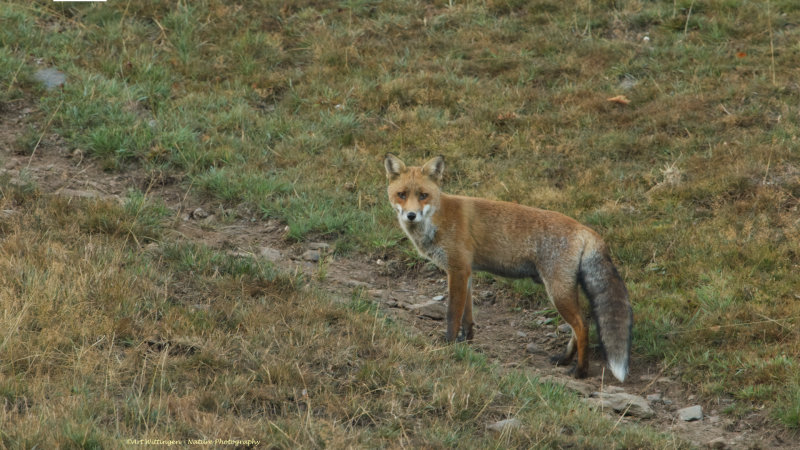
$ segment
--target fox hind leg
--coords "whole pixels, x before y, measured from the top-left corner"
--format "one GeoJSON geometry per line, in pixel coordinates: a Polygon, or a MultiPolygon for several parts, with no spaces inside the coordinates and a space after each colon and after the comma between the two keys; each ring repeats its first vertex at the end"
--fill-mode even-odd
{"type": "Polygon", "coordinates": [[[572,327],[572,335],[565,352],[552,358],[551,361],[557,365],[561,366],[569,364],[577,353],[577,364],[574,371],[575,378],[583,378],[588,375],[588,328],[583,318],[579,300],[577,283],[545,283],[546,288],[552,302],[562,317],[572,327]]]}

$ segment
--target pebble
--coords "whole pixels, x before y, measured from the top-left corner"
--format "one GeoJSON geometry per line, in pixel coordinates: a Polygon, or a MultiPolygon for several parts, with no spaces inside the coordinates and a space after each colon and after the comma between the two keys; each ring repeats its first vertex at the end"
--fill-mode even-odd
{"type": "Polygon", "coordinates": [[[509,418],[490,424],[485,425],[487,430],[498,432],[502,432],[508,429],[515,429],[521,427],[521,423],[518,419],[514,418],[509,418]]]}
{"type": "Polygon", "coordinates": [[[691,421],[700,420],[703,418],[702,407],[699,405],[695,405],[690,407],[689,407],[678,410],[677,413],[679,418],[684,421],[691,421]]]}
{"type": "Polygon", "coordinates": [[[319,251],[317,250],[306,250],[302,255],[302,259],[307,261],[314,262],[318,262],[321,256],[319,251]]]}
{"type": "Polygon", "coordinates": [[[277,262],[282,259],[282,255],[280,251],[276,249],[268,247],[261,247],[259,251],[260,256],[265,259],[272,262],[277,262]]]}
{"type": "Polygon", "coordinates": [[[660,402],[662,399],[662,395],[659,393],[653,393],[655,394],[650,394],[646,396],[646,399],[650,402],[660,402]]]}
{"type": "Polygon", "coordinates": [[[191,213],[191,217],[195,218],[196,219],[204,219],[208,217],[209,213],[202,208],[198,207],[191,213]]]}
{"type": "Polygon", "coordinates": [[[42,82],[47,90],[51,90],[63,85],[66,81],[66,75],[62,72],[54,68],[45,68],[36,71],[33,76],[36,81],[42,82]]]}
{"type": "Polygon", "coordinates": [[[645,399],[639,396],[622,392],[613,393],[605,392],[595,392],[589,400],[605,408],[610,408],[617,412],[621,412],[627,415],[643,418],[649,418],[654,416],[655,414],[645,399]]]}
{"type": "Polygon", "coordinates": [[[410,305],[407,306],[407,309],[416,313],[422,316],[428,317],[435,320],[441,320],[445,318],[446,314],[446,306],[441,302],[431,300],[427,302],[410,305]]]}

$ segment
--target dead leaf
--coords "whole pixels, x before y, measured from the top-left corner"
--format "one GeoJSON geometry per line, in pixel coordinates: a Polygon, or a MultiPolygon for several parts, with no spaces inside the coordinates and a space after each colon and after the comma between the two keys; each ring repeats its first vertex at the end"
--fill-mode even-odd
{"type": "Polygon", "coordinates": [[[607,101],[616,103],[624,105],[628,105],[630,102],[629,98],[628,100],[624,95],[617,95],[619,96],[612,97],[607,99],[607,101]]]}

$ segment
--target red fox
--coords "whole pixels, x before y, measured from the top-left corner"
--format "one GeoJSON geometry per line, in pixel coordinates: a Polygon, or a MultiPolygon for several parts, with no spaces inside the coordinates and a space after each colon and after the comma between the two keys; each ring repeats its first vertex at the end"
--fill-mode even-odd
{"type": "Polygon", "coordinates": [[[553,357],[551,361],[558,365],[569,365],[577,351],[577,364],[573,373],[578,379],[588,375],[588,326],[584,321],[579,301],[579,284],[590,301],[609,367],[617,380],[624,381],[628,371],[633,317],[626,287],[611,260],[608,248],[597,233],[573,219],[559,213],[506,202],[446,194],[440,191],[445,161],[442,156],[435,157],[420,167],[408,167],[395,155],[387,153],[384,160],[388,183],[389,200],[396,211],[400,225],[418,251],[447,273],[449,297],[448,304],[446,341],[472,340],[474,335],[472,309],[472,271],[484,271],[510,278],[528,277],[544,285],[549,298],[563,318],[572,327],[572,336],[564,353],[553,357]]]}

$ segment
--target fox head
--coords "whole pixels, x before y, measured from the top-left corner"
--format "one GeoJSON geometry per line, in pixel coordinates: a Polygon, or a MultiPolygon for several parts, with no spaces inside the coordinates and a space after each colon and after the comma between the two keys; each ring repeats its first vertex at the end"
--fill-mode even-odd
{"type": "Polygon", "coordinates": [[[441,193],[441,184],[444,166],[444,160],[442,156],[438,156],[430,160],[421,167],[408,167],[395,155],[387,153],[384,160],[388,182],[388,194],[390,202],[397,212],[398,219],[403,227],[408,228],[423,223],[428,223],[438,207],[441,193]]]}

